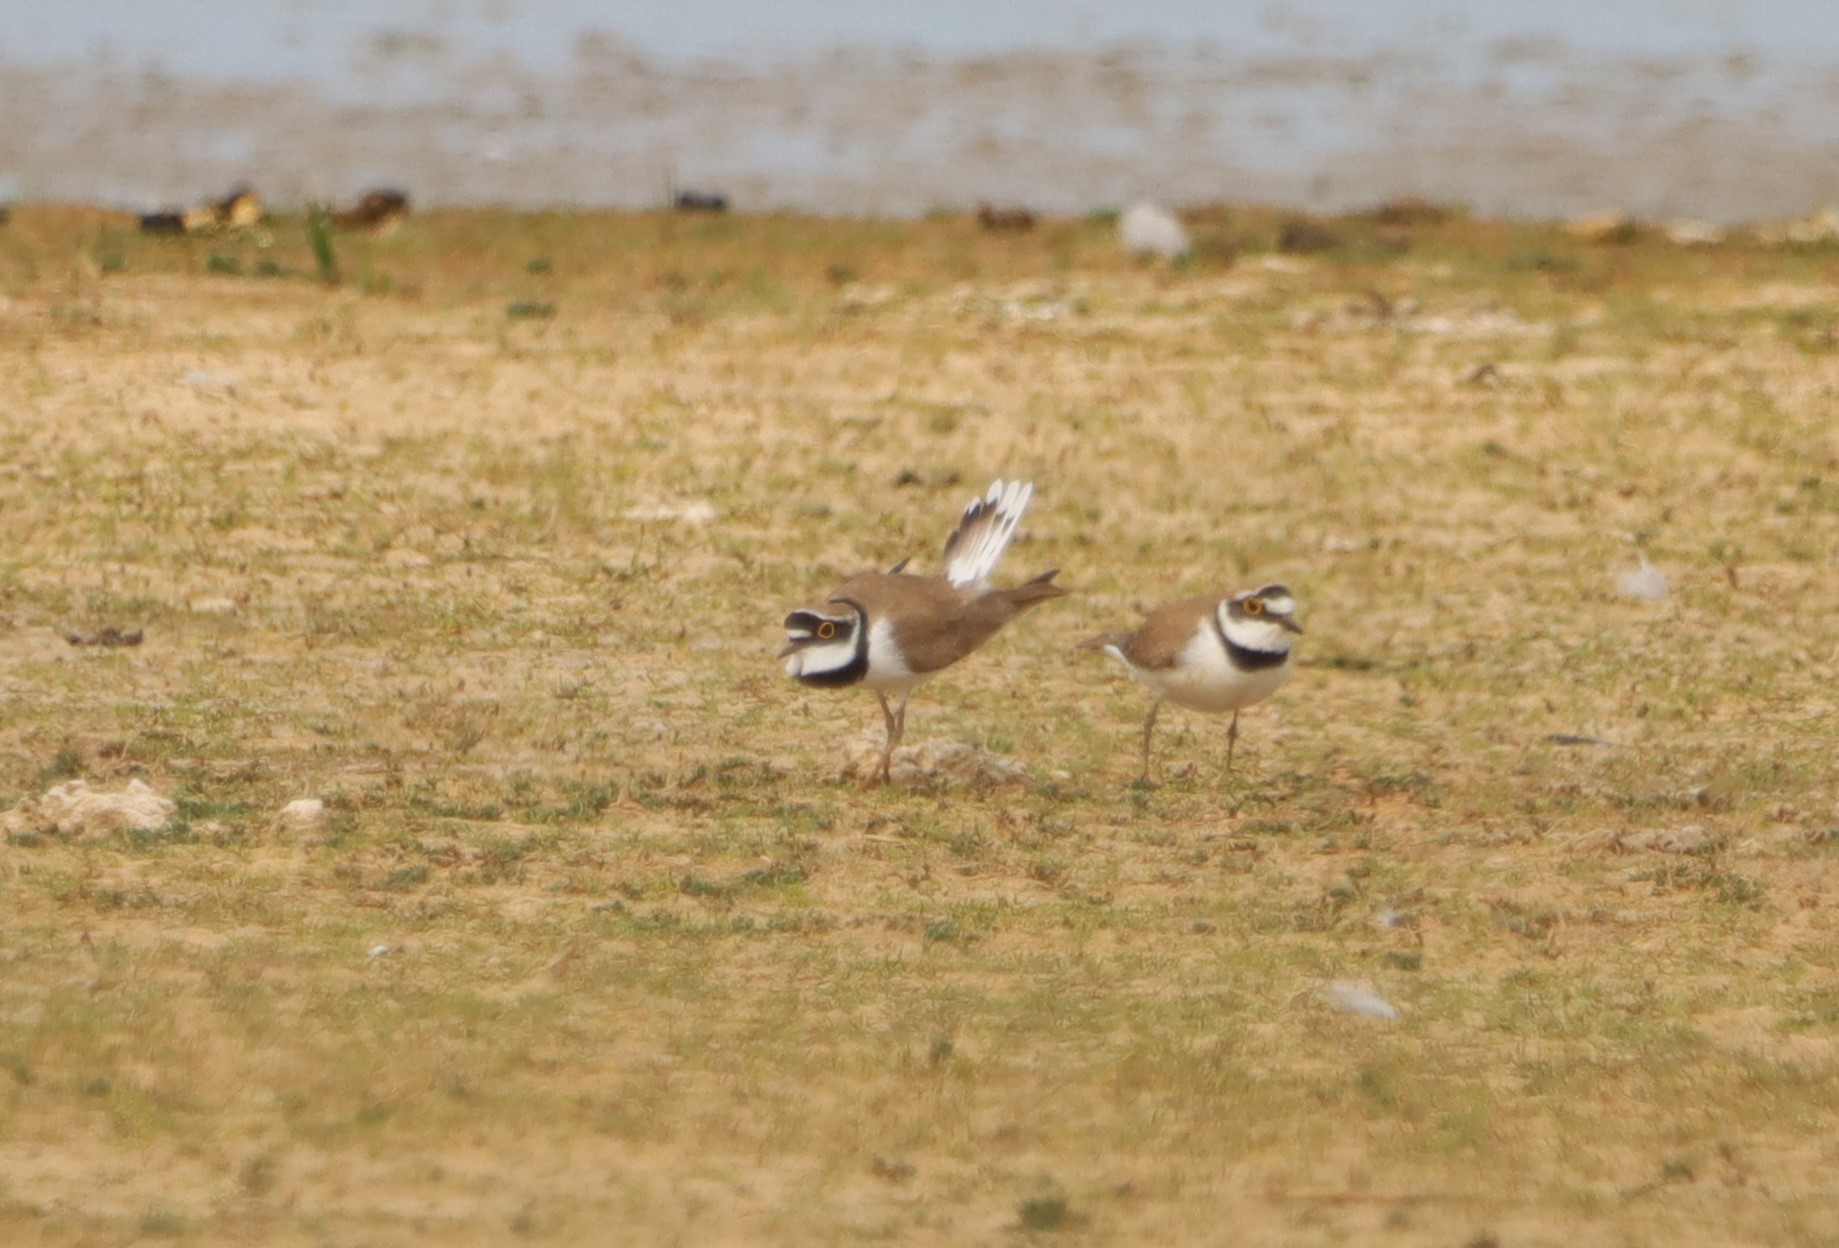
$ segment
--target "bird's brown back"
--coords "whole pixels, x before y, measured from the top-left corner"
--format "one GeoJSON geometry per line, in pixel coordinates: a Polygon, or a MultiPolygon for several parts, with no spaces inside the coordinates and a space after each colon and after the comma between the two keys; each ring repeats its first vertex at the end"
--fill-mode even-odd
{"type": "Polygon", "coordinates": [[[996,632],[1030,607],[1069,592],[1051,583],[1053,571],[1017,587],[984,590],[955,588],[941,577],[869,572],[850,579],[829,595],[829,602],[850,601],[862,606],[870,628],[885,618],[891,625],[906,665],[916,673],[934,672],[959,661],[986,643],[996,632]]]}
{"type": "Polygon", "coordinates": [[[1096,649],[1114,644],[1132,666],[1146,670],[1164,670],[1174,667],[1196,633],[1216,610],[1221,600],[1220,595],[1191,598],[1159,606],[1150,612],[1143,624],[1132,632],[1105,634],[1086,644],[1096,649]]]}

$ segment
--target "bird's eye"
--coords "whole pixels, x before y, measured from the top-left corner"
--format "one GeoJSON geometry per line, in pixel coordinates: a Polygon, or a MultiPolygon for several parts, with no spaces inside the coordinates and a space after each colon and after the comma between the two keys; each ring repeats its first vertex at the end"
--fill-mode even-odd
{"type": "Polygon", "coordinates": [[[1264,604],[1262,600],[1254,598],[1246,600],[1243,606],[1246,613],[1253,616],[1261,615],[1264,610],[1264,604]]]}
{"type": "Polygon", "coordinates": [[[836,625],[832,622],[827,620],[820,623],[815,633],[819,639],[827,640],[835,636],[836,630],[836,625]]]}

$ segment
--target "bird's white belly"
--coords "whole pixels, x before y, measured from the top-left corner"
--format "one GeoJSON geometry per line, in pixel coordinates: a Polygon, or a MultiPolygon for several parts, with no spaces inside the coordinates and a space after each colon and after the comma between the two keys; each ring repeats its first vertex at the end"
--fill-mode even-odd
{"type": "Polygon", "coordinates": [[[877,620],[870,628],[868,652],[868,668],[860,684],[880,692],[907,694],[927,679],[932,673],[915,673],[908,668],[901,655],[894,637],[892,628],[886,620],[877,620]]]}
{"type": "MultiPolygon", "coordinates": [[[[1241,670],[1232,664],[1223,646],[1210,629],[1202,629],[1186,647],[1178,664],[1168,669],[1148,670],[1125,664],[1134,678],[1176,705],[1207,712],[1223,712],[1243,709],[1269,698],[1289,677],[1289,663],[1257,670],[1241,670]]],[[[1110,651],[1120,659],[1124,658],[1114,648],[1110,651]]]]}

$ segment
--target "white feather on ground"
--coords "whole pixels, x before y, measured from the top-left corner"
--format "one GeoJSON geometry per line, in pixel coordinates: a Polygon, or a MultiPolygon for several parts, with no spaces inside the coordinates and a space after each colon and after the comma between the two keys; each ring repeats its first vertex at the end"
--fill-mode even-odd
{"type": "Polygon", "coordinates": [[[1622,572],[1617,579],[1620,592],[1626,597],[1641,601],[1660,601],[1665,599],[1670,591],[1667,577],[1647,559],[1643,552],[1640,556],[1640,567],[1622,572]]]}
{"type": "Polygon", "coordinates": [[[1004,482],[998,478],[984,495],[968,505],[956,530],[946,544],[945,577],[953,585],[961,588],[984,585],[1011,541],[1032,497],[1032,483],[1021,481],[1004,482]]]}
{"type": "Polygon", "coordinates": [[[1125,250],[1132,255],[1150,255],[1172,260],[1185,256],[1191,250],[1188,237],[1180,222],[1169,212],[1152,203],[1138,202],[1127,208],[1119,219],[1120,240],[1125,250]]]}

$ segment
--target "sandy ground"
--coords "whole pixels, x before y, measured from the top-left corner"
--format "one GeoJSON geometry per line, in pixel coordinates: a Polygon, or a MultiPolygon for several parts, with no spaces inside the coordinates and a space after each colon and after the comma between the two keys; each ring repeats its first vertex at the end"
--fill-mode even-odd
{"type": "Polygon", "coordinates": [[[241,237],[146,240],[109,214],[28,206],[0,230],[0,806],[75,779],[112,791],[137,778],[177,804],[168,826],[87,836],[14,829],[0,856],[0,1231],[23,1242],[921,1244],[1807,1244],[1839,1235],[1831,1172],[1839,1105],[1839,972],[1831,953],[1839,469],[1831,249],[1584,244],[1553,231],[1460,219],[1391,233],[1351,220],[1326,254],[1275,255],[1272,214],[1225,208],[1189,222],[1206,247],[1183,268],[1135,265],[1095,221],[993,237],[962,217],[912,223],[459,213],[414,218],[388,239],[339,238],[339,283],[319,283],[298,219],[241,237]],[[880,726],[870,698],[796,688],[771,661],[784,611],[860,567],[930,560],[963,501],[994,475],[1029,475],[1040,491],[1004,575],[1056,567],[1076,595],[1047,606],[915,697],[901,783],[865,790],[842,772],[880,726]],[[1228,776],[1219,720],[1165,713],[1153,786],[1134,783],[1143,692],[1073,644],[1164,597],[1278,578],[1296,589],[1308,630],[1292,685],[1252,714],[1228,776]],[[1639,543],[1670,582],[1659,602],[1620,593],[1639,543]],[[1005,766],[929,774],[955,747],[1005,766]],[[70,646],[109,627],[145,634],[135,647],[70,646]],[[1398,1013],[1347,1013],[1355,984],[1398,1013]],[[323,819],[279,817],[315,797],[323,819]]]}

